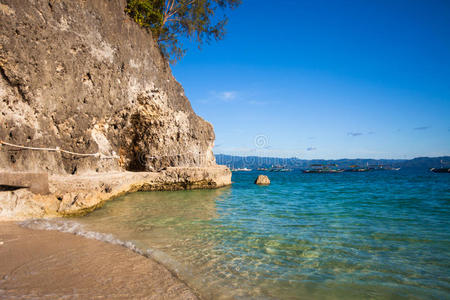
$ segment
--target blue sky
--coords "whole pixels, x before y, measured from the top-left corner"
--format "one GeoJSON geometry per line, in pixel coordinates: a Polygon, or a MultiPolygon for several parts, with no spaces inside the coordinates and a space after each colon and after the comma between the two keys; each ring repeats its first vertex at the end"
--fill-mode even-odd
{"type": "Polygon", "coordinates": [[[310,158],[411,158],[419,156],[431,156],[450,155],[450,1],[444,0],[337,1],[331,0],[307,1],[279,1],[243,0],[243,4],[231,13],[225,39],[203,47],[201,51],[192,46],[182,61],[172,67],[175,77],[182,84],[195,112],[214,125],[216,136],[215,153],[310,158]]]}

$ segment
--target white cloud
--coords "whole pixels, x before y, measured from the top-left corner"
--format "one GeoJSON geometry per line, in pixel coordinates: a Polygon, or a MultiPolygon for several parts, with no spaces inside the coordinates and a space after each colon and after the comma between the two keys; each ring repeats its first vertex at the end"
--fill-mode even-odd
{"type": "Polygon", "coordinates": [[[412,129],[414,130],[426,130],[430,128],[430,126],[420,126],[422,127],[416,127],[412,129]]]}
{"type": "Polygon", "coordinates": [[[236,98],[236,94],[238,94],[234,91],[223,91],[225,92],[221,92],[219,95],[220,98],[225,101],[230,101],[235,99],[236,98]]]}
{"type": "Polygon", "coordinates": [[[271,103],[268,101],[252,100],[248,102],[249,104],[254,105],[267,105],[271,103]]]}
{"type": "Polygon", "coordinates": [[[359,132],[348,132],[347,135],[349,136],[353,136],[354,137],[363,135],[363,133],[359,132]]]}

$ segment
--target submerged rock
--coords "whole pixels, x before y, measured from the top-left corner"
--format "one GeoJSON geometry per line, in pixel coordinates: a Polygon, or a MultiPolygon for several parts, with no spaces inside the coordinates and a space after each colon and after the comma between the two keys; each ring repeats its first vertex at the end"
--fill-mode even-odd
{"type": "Polygon", "coordinates": [[[270,184],[270,180],[269,180],[268,176],[264,175],[259,175],[255,181],[255,184],[260,185],[268,185],[270,184]]]}

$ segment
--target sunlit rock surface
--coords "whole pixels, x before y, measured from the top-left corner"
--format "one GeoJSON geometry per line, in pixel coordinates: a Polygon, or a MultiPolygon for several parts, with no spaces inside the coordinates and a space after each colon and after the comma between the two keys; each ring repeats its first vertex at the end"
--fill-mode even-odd
{"type": "Polygon", "coordinates": [[[270,180],[269,180],[268,176],[264,175],[259,175],[255,181],[255,184],[260,185],[268,185],[270,184],[270,180]]]}
{"type": "Polygon", "coordinates": [[[20,146],[57,149],[57,151],[20,149],[6,145],[0,146],[0,172],[45,172],[49,173],[50,196],[38,196],[25,191],[0,192],[0,216],[13,216],[14,212],[23,214],[26,206],[35,215],[45,215],[77,213],[94,208],[118,190],[122,193],[137,190],[200,188],[220,187],[231,183],[231,174],[227,168],[217,166],[212,151],[215,137],[212,125],[194,113],[181,85],[174,79],[169,66],[162,56],[150,33],[140,27],[124,13],[125,0],[74,0],[46,1],[1,0],[0,9],[0,141],[20,146]],[[99,178],[103,180],[104,190],[99,186],[99,178]],[[69,152],[93,155],[87,156],[75,155],[69,152]],[[67,182],[67,190],[61,187],[67,182]]]}

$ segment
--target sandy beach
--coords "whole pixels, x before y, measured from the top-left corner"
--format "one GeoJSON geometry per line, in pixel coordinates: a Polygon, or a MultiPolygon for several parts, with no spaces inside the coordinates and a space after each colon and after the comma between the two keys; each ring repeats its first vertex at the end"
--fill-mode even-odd
{"type": "Polygon", "coordinates": [[[10,298],[71,299],[199,299],[191,290],[164,267],[158,263],[135,253],[123,247],[60,232],[35,230],[23,228],[13,222],[0,222],[0,299],[10,298]]]}

